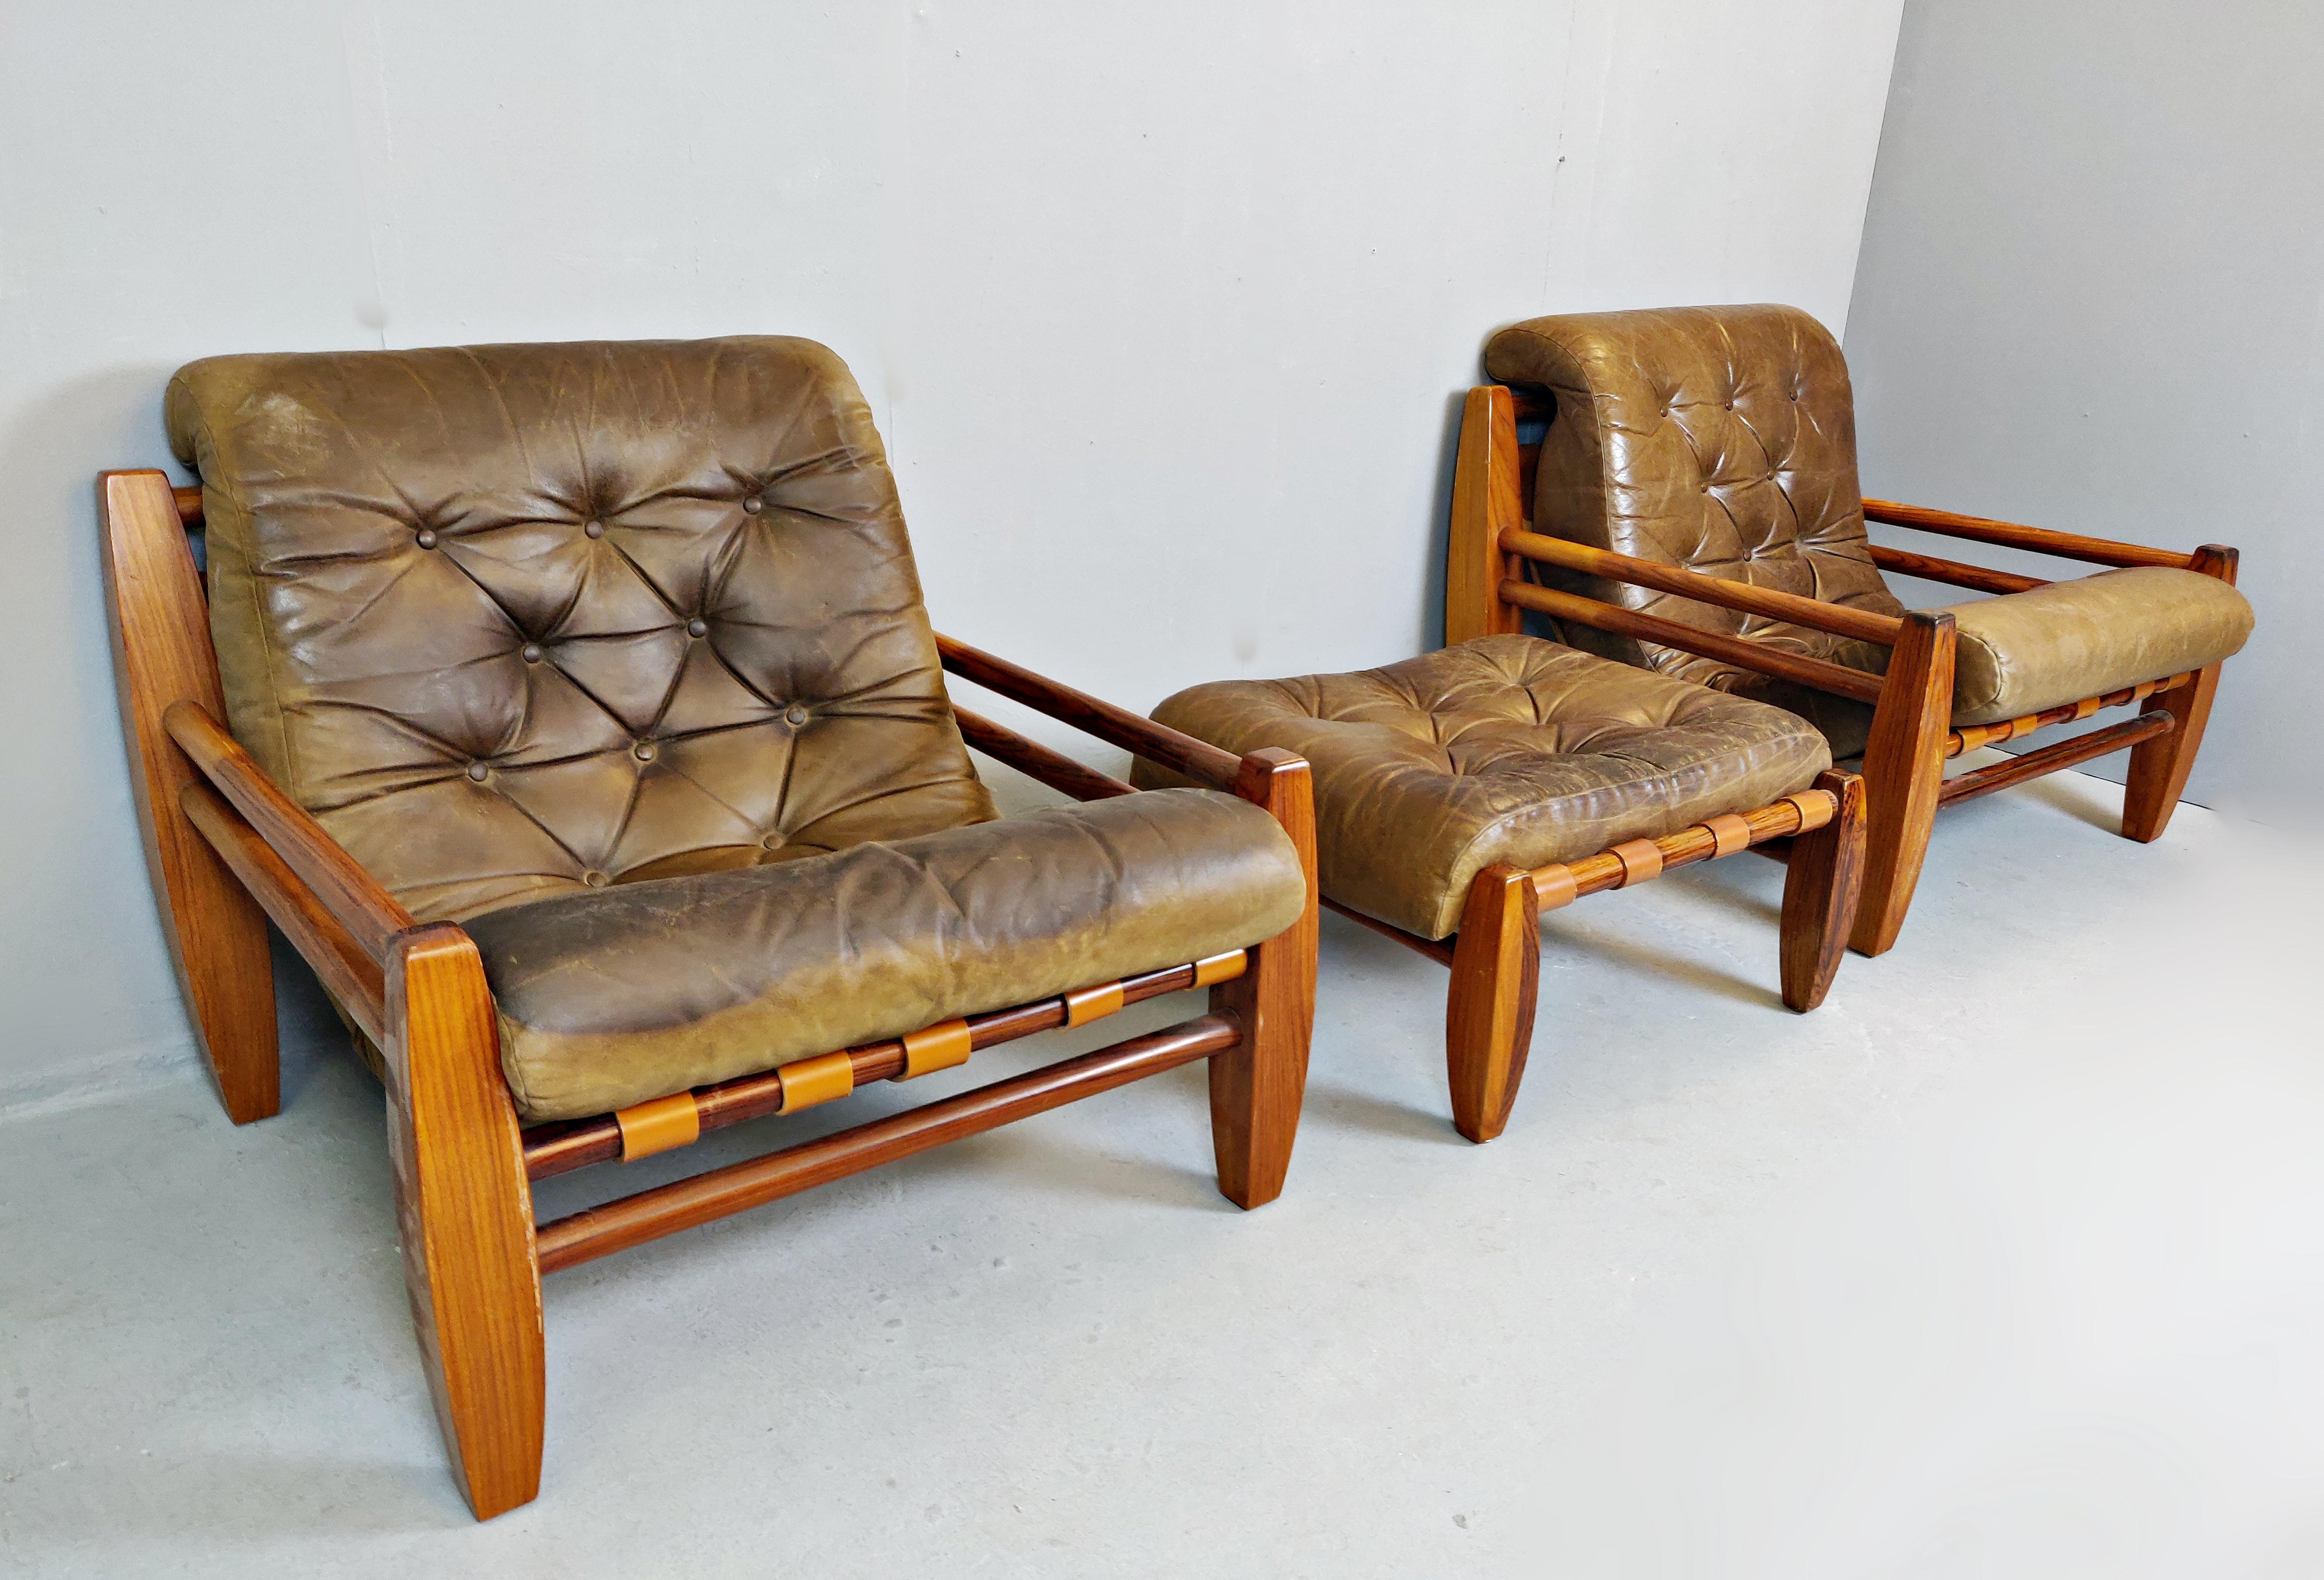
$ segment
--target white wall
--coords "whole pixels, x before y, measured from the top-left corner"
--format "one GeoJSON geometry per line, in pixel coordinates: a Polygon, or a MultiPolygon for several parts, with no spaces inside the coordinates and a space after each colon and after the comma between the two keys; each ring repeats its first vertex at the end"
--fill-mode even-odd
{"type": "Polygon", "coordinates": [[[0,467],[8,500],[11,771],[0,798],[0,1100],[34,1101],[183,1061],[189,1044],[138,856],[101,619],[91,477],[102,467],[161,463],[160,390],[178,363],[214,352],[536,338],[794,331],[824,339],[854,365],[888,435],[940,624],[1140,708],[1193,679],[1382,662],[1434,641],[1451,418],[1492,327],[1548,310],[1778,298],[1844,320],[1899,0],[1574,0],[1548,4],[807,5],[212,4],[80,0],[0,9],[0,467]]]}
{"type": "MultiPolygon", "coordinates": [[[[2324,774],[2324,679],[2310,655],[2324,577],[2316,480],[2324,465],[2324,8],[2309,0],[1911,0],[1906,11],[1846,343],[1856,387],[1867,493],[2182,550],[2208,541],[2236,545],[2260,625],[2244,654],[2227,666],[2189,798],[2289,825],[2312,819],[2324,774]]],[[[2055,560],[2014,560],[2043,575],[2073,574],[2055,560]]],[[[2119,781],[2126,758],[2116,755],[2089,769],[2119,781]]],[[[1932,548],[1925,535],[1884,532],[1890,542],[1932,548]]],[[[1920,587],[1932,604],[1968,595],[1920,587]]]]}

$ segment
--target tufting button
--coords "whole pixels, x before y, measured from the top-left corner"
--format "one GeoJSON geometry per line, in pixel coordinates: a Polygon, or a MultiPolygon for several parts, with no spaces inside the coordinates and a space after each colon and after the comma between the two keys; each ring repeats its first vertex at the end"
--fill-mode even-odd
{"type": "Polygon", "coordinates": [[[529,664],[540,663],[544,656],[544,651],[540,644],[529,642],[523,645],[521,653],[522,661],[529,664]]]}
{"type": "Polygon", "coordinates": [[[585,535],[593,540],[601,539],[604,532],[604,523],[600,521],[593,519],[585,522],[584,527],[585,535]]]}
{"type": "Polygon", "coordinates": [[[784,837],[779,834],[769,834],[762,838],[760,843],[763,848],[770,850],[779,849],[786,843],[784,837]]]}
{"type": "Polygon", "coordinates": [[[473,781],[482,782],[487,779],[489,772],[486,764],[481,762],[475,762],[467,765],[466,777],[473,781]]]}
{"type": "Polygon", "coordinates": [[[804,725],[809,719],[809,710],[802,705],[793,704],[786,710],[785,716],[787,722],[795,726],[804,725]]]}
{"type": "Polygon", "coordinates": [[[742,502],[742,508],[746,514],[754,515],[760,514],[763,508],[763,501],[757,496],[746,497],[742,502]]]}
{"type": "Polygon", "coordinates": [[[689,620],[687,628],[690,636],[700,638],[706,635],[709,628],[706,620],[698,616],[689,620]]]}
{"type": "Polygon", "coordinates": [[[632,753],[639,762],[650,762],[654,760],[658,753],[658,749],[651,741],[640,741],[632,747],[632,753]]]}
{"type": "Polygon", "coordinates": [[[432,550],[438,545],[438,534],[431,529],[422,529],[417,533],[416,540],[419,547],[424,550],[432,550]]]}
{"type": "Polygon", "coordinates": [[[603,888],[608,885],[611,881],[608,875],[603,872],[592,870],[583,873],[583,882],[590,888],[603,888]]]}

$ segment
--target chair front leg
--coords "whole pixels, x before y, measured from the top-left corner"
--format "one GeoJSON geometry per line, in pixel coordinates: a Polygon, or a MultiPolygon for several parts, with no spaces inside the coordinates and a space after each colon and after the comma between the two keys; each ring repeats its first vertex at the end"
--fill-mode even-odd
{"type": "Polygon", "coordinates": [[[475,945],[459,929],[445,924],[397,937],[386,966],[391,1148],[407,1286],[435,1406],[462,1490],[477,1519],[485,1520],[531,1501],[539,1491],[545,1408],[545,1365],[540,1295],[530,1202],[519,1127],[501,1068],[493,1005],[475,945]]]}
{"type": "Polygon", "coordinates": [[[1498,864],[1481,870],[1471,882],[1456,939],[1446,1015],[1447,1067],[1455,1127],[1463,1137],[1479,1143],[1496,1138],[1504,1130],[1521,1080],[1532,1037],[1537,999],[1540,950],[1538,896],[1529,871],[1498,864]]]}
{"type": "Polygon", "coordinates": [[[1780,926],[1782,1002],[1797,1012],[1812,1011],[1823,1002],[1846,950],[1860,896],[1866,836],[1864,781],[1858,775],[1828,769],[1815,781],[1815,788],[1831,791],[1836,803],[1833,818],[1821,827],[1794,836],[1790,848],[1780,926]]]}
{"type": "MultiPolygon", "coordinates": [[[[2154,841],[2166,828],[2183,792],[2208,723],[2222,666],[2216,662],[2201,670],[2191,683],[2156,696],[2147,706],[2166,708],[2176,721],[2172,732],[2139,744],[2132,749],[2126,783],[2125,806],[2121,831],[2125,836],[2143,843],[2154,841]]],[[[2195,550],[2190,568],[2235,585],[2239,554],[2234,548],[2208,544],[2195,550]]]]}
{"type": "Polygon", "coordinates": [[[1939,805],[1944,744],[1951,716],[1957,636],[1953,616],[1940,611],[1909,611],[1901,633],[1892,651],[1864,758],[1867,837],[1862,892],[1849,946],[1866,956],[1879,956],[1894,945],[1912,901],[1939,805]]]}
{"type": "Polygon", "coordinates": [[[1305,876],[1306,898],[1300,919],[1289,929],[1253,947],[1244,974],[1212,988],[1211,1012],[1233,1017],[1243,1029],[1240,1045],[1209,1059],[1209,1090],[1219,1187],[1226,1197],[1247,1210],[1275,1200],[1284,1187],[1302,1105],[1314,1018],[1318,958],[1319,911],[1315,836],[1310,771],[1305,760],[1280,748],[1264,748],[1243,757],[1235,793],[1269,811],[1294,842],[1305,876]]]}

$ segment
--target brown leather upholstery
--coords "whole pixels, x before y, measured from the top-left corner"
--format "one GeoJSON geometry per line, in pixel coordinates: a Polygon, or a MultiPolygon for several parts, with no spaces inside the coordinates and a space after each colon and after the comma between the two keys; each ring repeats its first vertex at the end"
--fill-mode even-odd
{"type": "MultiPolygon", "coordinates": [[[[1831,761],[1824,739],[1796,716],[1525,635],[1489,636],[1366,672],[1201,685],[1166,699],[1155,719],[1240,753],[1269,744],[1300,753],[1313,766],[1322,890],[1338,902],[1430,939],[1453,933],[1474,873],[1495,862],[1530,867],[1581,858],[1628,839],[1658,836],[1720,814],[1744,811],[1807,787],[1831,761]]],[[[1168,776],[1141,762],[1135,772],[1140,784],[1167,782],[1168,776]]]]}
{"type": "MultiPolygon", "coordinates": [[[[1857,472],[1851,384],[1839,346],[1812,317],[1782,306],[1726,306],[1555,316],[1522,322],[1494,335],[1484,354],[1489,377],[1554,392],[1557,408],[1539,453],[1534,519],[1536,531],[1696,571],[1890,614],[1902,611],[1870,558],[1857,472]]],[[[1960,632],[1954,724],[1990,723],[2201,666],[2237,651],[2251,628],[2249,604],[2219,580],[2178,569],[2114,572],[1952,606],[1960,632]]],[[[1861,752],[1872,716],[1867,706],[1673,649],[1575,626],[1563,633],[1591,651],[1766,701],[1811,717],[1843,759],[1861,752]]],[[[1671,620],[1878,673],[1886,669],[1886,649],[1628,585],[1540,567],[1537,572],[1574,591],[1671,620]]]]}
{"type": "MultiPolygon", "coordinates": [[[[1540,450],[1534,520],[1536,531],[1661,563],[1888,614],[1902,612],[1869,557],[1856,461],[1852,392],[1839,346],[1815,319],[1790,307],[1744,305],[1571,315],[1533,319],[1499,331],[1486,346],[1485,367],[1494,380],[1554,391],[1558,407],[1540,450]]],[[[1845,755],[1858,748],[1870,715],[1862,706],[1676,650],[1573,626],[1563,634],[1589,651],[1783,707],[1812,718],[1845,755]]],[[[1886,649],[1658,592],[1556,571],[1557,583],[1584,595],[1701,628],[1877,672],[1886,667],[1886,649]]]]}
{"type": "Polygon", "coordinates": [[[203,481],[214,631],[233,730],[281,785],[420,919],[465,919],[498,906],[622,881],[750,865],[992,818],[950,714],[892,482],[871,417],[844,365],[823,346],[789,338],[215,357],[180,370],[167,395],[172,442],[203,481]]]}
{"type": "Polygon", "coordinates": [[[1063,808],[748,870],[677,878],[503,908],[469,922],[500,1009],[503,1064],[521,1113],[530,1121],[586,1115],[820,1053],[1265,941],[1299,919],[1305,882],[1291,841],[1260,808],[1213,790],[1175,790],[1063,808]]]}
{"type": "Polygon", "coordinates": [[[503,1017],[503,1067],[528,1121],[600,1113],[814,1053],[1263,941],[1296,919],[1305,892],[1295,851],[1264,811],[1207,790],[1130,799],[997,823],[951,714],[892,481],[867,409],[842,362],[806,340],[734,338],[215,358],[180,370],[167,398],[173,444],[203,477],[214,636],[234,731],[273,776],[419,917],[464,920],[482,948],[503,1017]]]}
{"type": "Polygon", "coordinates": [[[1960,726],[2015,717],[2223,661],[2240,650],[2254,626],[2253,610],[2240,591],[2216,577],[2177,568],[2142,568],[2105,571],[2017,593],[1951,605],[1959,633],[1954,720],[1960,726]]]}

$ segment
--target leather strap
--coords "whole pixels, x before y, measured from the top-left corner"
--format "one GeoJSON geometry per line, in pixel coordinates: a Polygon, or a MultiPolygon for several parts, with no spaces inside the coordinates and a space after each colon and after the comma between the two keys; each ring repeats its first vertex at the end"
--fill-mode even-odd
{"type": "Polygon", "coordinates": [[[1076,990],[1064,995],[1068,1028],[1080,1026],[1119,1012],[1124,1005],[1124,989],[1120,980],[1110,984],[1076,990]]]}
{"type": "Polygon", "coordinates": [[[965,1063],[971,1056],[973,1043],[966,1020],[955,1019],[906,1034],[902,1039],[906,1065],[899,1079],[908,1079],[965,1063]]]}
{"type": "Polygon", "coordinates": [[[1538,910],[1545,912],[1572,905],[1579,896],[1576,880],[1569,866],[1554,865],[1534,871],[1530,875],[1536,890],[1538,910]]]}
{"type": "Polygon", "coordinates": [[[1624,873],[1623,887],[1652,880],[1660,875],[1664,865],[1663,853],[1652,839],[1637,839],[1611,846],[1609,853],[1620,861],[1624,873]]]}
{"type": "Polygon", "coordinates": [[[1248,951],[1238,949],[1194,962],[1194,986],[1203,987],[1240,977],[1248,969],[1248,951]]]}
{"type": "Polygon", "coordinates": [[[622,1161],[627,1162],[694,1143],[700,1135],[700,1112],[690,1090],[620,1110],[614,1114],[622,1140],[622,1161]]]}
{"type": "Polygon", "coordinates": [[[843,1051],[825,1054],[783,1065],[776,1071],[783,1096],[781,1111],[786,1113],[849,1095],[854,1088],[853,1065],[848,1054],[843,1051]]]}
{"type": "Polygon", "coordinates": [[[1714,839],[1714,859],[1729,855],[1748,847],[1752,842],[1752,829],[1747,819],[1737,814],[1723,814],[1706,819],[1702,826],[1711,832],[1714,839]]]}
{"type": "Polygon", "coordinates": [[[1800,814],[1800,825],[1797,833],[1805,833],[1823,827],[1831,821],[1837,809],[1836,798],[1828,790],[1812,790],[1782,798],[1797,808],[1800,814]]]}

